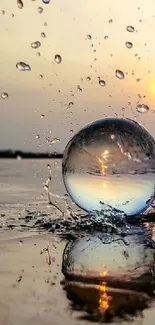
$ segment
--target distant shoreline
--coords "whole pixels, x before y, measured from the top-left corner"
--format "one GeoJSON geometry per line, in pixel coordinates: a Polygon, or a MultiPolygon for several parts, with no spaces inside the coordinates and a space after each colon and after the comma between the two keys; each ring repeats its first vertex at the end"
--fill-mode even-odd
{"type": "Polygon", "coordinates": [[[14,151],[10,150],[6,150],[2,151],[1,149],[0,154],[0,159],[19,159],[17,160],[24,159],[48,159],[50,158],[61,159],[63,158],[63,154],[61,153],[47,153],[37,152],[39,153],[31,152],[25,152],[18,150],[14,151]]]}

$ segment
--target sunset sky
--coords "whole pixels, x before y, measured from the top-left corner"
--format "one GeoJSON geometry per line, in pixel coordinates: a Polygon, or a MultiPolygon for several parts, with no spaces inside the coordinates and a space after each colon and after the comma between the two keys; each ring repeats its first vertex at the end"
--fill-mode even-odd
{"type": "Polygon", "coordinates": [[[8,93],[8,98],[4,99],[0,98],[0,109],[1,113],[0,128],[1,149],[9,148],[26,150],[55,151],[62,152],[70,137],[81,127],[93,120],[107,116],[123,116],[135,119],[146,127],[154,137],[155,131],[154,125],[155,117],[155,45],[154,39],[155,23],[155,0],[140,0],[136,1],[112,0],[107,1],[99,0],[93,1],[51,0],[49,4],[45,4],[40,0],[23,0],[23,9],[18,8],[16,0],[12,1],[1,0],[0,22],[1,30],[0,36],[1,50],[0,60],[1,72],[0,76],[1,86],[0,91],[8,93]],[[137,114],[136,105],[139,98],[139,93],[142,97],[139,103],[149,105],[149,113],[137,114]],[[31,71],[20,71],[16,68],[16,64],[21,61],[31,65],[31,71]],[[124,72],[125,78],[121,80],[115,76],[115,71],[118,69],[124,72]],[[40,41],[42,45],[37,49],[31,48],[31,42],[40,41]],[[63,58],[60,64],[55,63],[54,58],[57,53],[63,58]],[[51,140],[58,138],[60,142],[50,145],[47,141],[47,137],[51,140]],[[126,26],[133,26],[136,30],[131,33],[126,30],[126,26]],[[134,46],[130,49],[126,47],[125,42],[132,42],[134,46]],[[100,86],[98,77],[106,83],[105,87],[100,86]],[[44,12],[38,13],[38,7],[42,7],[44,12]],[[41,37],[42,32],[46,34],[45,38],[41,37]],[[83,91],[77,90],[78,84],[83,91]],[[86,35],[91,35],[92,39],[88,39],[86,35]],[[41,80],[38,75],[44,75],[41,80]],[[71,101],[75,105],[68,105],[71,101]],[[92,80],[87,80],[88,76],[92,80]],[[43,113],[44,118],[40,118],[43,113]],[[35,137],[39,135],[39,140],[35,137]]]}

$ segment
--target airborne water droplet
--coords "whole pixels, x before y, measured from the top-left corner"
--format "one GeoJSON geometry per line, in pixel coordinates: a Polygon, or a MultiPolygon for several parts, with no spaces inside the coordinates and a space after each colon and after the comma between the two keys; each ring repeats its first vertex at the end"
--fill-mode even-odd
{"type": "Polygon", "coordinates": [[[105,81],[103,80],[99,80],[99,85],[103,87],[106,85],[105,81]]]}
{"type": "Polygon", "coordinates": [[[126,42],[125,44],[128,49],[131,49],[133,46],[134,45],[130,42],[126,42]]]}
{"type": "Polygon", "coordinates": [[[45,116],[44,114],[41,114],[41,115],[42,120],[45,116]]]}
{"type": "Polygon", "coordinates": [[[18,62],[16,65],[17,68],[21,71],[30,71],[31,69],[30,65],[27,64],[23,62],[18,62]]]}
{"type": "Polygon", "coordinates": [[[116,73],[116,77],[120,79],[124,79],[124,73],[120,70],[116,70],[115,75],[116,73]]]}
{"type": "Polygon", "coordinates": [[[42,14],[41,13],[43,12],[43,8],[42,7],[38,7],[38,13],[42,14]]]}
{"type": "Polygon", "coordinates": [[[89,33],[87,36],[88,41],[89,40],[93,39],[92,38],[92,37],[89,33]]]}
{"type": "Polygon", "coordinates": [[[89,77],[87,77],[86,80],[89,81],[92,79],[89,77]]]}
{"type": "Polygon", "coordinates": [[[129,32],[134,32],[135,30],[135,28],[134,27],[129,25],[129,26],[126,27],[126,30],[129,32]]]}
{"type": "Polygon", "coordinates": [[[31,43],[31,47],[34,49],[36,49],[41,46],[41,43],[38,41],[33,42],[31,43]]]}
{"type": "Polygon", "coordinates": [[[18,8],[22,9],[23,7],[24,6],[22,1],[21,0],[17,0],[17,2],[18,8]]]}
{"type": "Polygon", "coordinates": [[[52,139],[48,137],[49,138],[46,138],[47,141],[50,145],[55,144],[61,141],[59,140],[61,139],[56,138],[52,139]]]}
{"type": "Polygon", "coordinates": [[[82,92],[82,87],[81,89],[80,85],[77,86],[77,91],[80,92],[82,92]]]}
{"type": "Polygon", "coordinates": [[[36,136],[36,139],[40,139],[40,135],[38,133],[36,136]]]}
{"type": "Polygon", "coordinates": [[[75,104],[73,102],[69,102],[68,107],[70,108],[75,104]]]}
{"type": "Polygon", "coordinates": [[[4,92],[1,94],[1,98],[4,99],[8,98],[8,93],[4,92]]]}
{"type": "Polygon", "coordinates": [[[41,1],[45,4],[49,4],[50,2],[50,0],[43,0],[41,1]]]}
{"type": "Polygon", "coordinates": [[[55,62],[58,64],[60,64],[62,60],[61,56],[58,54],[56,54],[55,57],[55,62]]]}
{"type": "Polygon", "coordinates": [[[41,34],[42,39],[43,38],[47,37],[46,36],[46,35],[43,31],[41,34]]]}
{"type": "Polygon", "coordinates": [[[136,107],[137,112],[142,113],[147,113],[149,111],[149,107],[147,105],[143,104],[138,104],[136,107]]]}
{"type": "Polygon", "coordinates": [[[111,19],[107,22],[112,23],[114,21],[111,19]]]}

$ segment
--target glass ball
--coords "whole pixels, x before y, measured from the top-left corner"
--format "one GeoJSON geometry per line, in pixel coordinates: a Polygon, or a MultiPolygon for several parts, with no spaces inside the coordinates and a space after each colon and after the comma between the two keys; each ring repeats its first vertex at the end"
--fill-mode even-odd
{"type": "Polygon", "coordinates": [[[146,210],[151,204],[154,198],[155,184],[155,143],[153,137],[140,125],[136,122],[128,119],[120,118],[105,118],[93,122],[82,129],[71,139],[65,149],[63,157],[62,168],[63,178],[66,189],[73,201],[82,209],[90,213],[96,212],[102,214],[107,207],[121,211],[128,215],[133,216],[146,210]]]}

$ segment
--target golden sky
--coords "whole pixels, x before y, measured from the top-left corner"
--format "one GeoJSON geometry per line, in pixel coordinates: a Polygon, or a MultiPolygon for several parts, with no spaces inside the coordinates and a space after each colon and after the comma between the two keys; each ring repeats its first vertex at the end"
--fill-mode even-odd
{"type": "Polygon", "coordinates": [[[1,86],[1,93],[8,92],[8,98],[4,99],[0,98],[0,107],[1,113],[0,126],[1,148],[10,148],[28,150],[38,150],[42,151],[51,150],[63,151],[64,147],[73,133],[92,120],[107,116],[123,116],[135,119],[142,124],[155,136],[154,124],[155,98],[155,44],[154,40],[155,20],[155,0],[140,0],[136,1],[114,0],[105,1],[101,0],[91,1],[58,0],[45,4],[40,0],[23,0],[23,8],[19,9],[16,1],[6,0],[1,0],[0,24],[1,28],[0,38],[1,48],[0,62],[1,70],[0,78],[1,86]],[[148,105],[150,109],[147,114],[137,114],[136,105],[139,99],[138,94],[142,97],[139,103],[148,105]],[[20,71],[16,68],[16,64],[21,61],[31,65],[31,71],[25,72],[20,71]],[[121,80],[114,75],[117,69],[124,71],[125,78],[121,80]],[[46,139],[59,138],[60,142],[50,146],[46,139]],[[31,48],[31,42],[40,41],[42,45],[37,49],[31,48]],[[59,65],[53,61],[56,54],[61,55],[62,61],[59,65]],[[133,26],[135,30],[132,34],[126,30],[126,26],[133,26]],[[98,77],[107,83],[104,87],[100,86],[98,77]],[[129,49],[124,43],[131,42],[134,46],[129,49]],[[42,7],[44,11],[40,14],[37,7],[42,7]],[[45,38],[40,37],[42,32],[46,34],[45,38]],[[82,91],[76,91],[79,84],[82,91]],[[91,39],[87,39],[87,35],[91,35],[91,39]],[[69,102],[75,103],[68,107],[69,102]],[[44,75],[41,80],[38,75],[44,75]],[[85,80],[88,76],[92,80],[85,80]],[[41,118],[42,113],[45,117],[41,118]],[[36,139],[37,134],[40,138],[36,139]]]}

